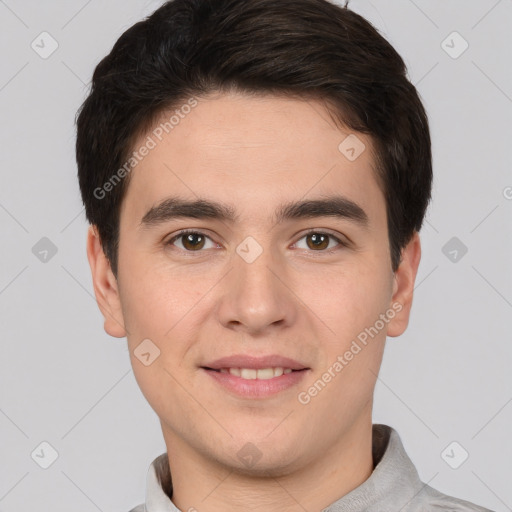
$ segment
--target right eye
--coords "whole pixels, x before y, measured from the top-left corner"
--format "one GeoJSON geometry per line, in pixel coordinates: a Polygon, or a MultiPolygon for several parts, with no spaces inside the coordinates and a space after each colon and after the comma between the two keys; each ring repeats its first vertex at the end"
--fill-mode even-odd
{"type": "Polygon", "coordinates": [[[210,240],[211,243],[214,244],[210,237],[199,231],[189,230],[183,230],[171,238],[167,243],[169,245],[175,245],[174,241],[181,240],[181,247],[177,246],[181,249],[187,252],[200,252],[205,246],[206,240],[210,240]]]}

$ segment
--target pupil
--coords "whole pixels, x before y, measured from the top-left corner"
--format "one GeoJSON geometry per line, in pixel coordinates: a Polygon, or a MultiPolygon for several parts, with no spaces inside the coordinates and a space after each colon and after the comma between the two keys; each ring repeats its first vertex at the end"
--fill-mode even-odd
{"type": "Polygon", "coordinates": [[[185,246],[189,245],[192,248],[198,248],[198,245],[201,243],[202,235],[197,233],[189,233],[185,238],[185,246]]]}
{"type": "Polygon", "coordinates": [[[324,245],[328,237],[324,234],[314,234],[310,235],[314,248],[318,248],[324,245]]]}

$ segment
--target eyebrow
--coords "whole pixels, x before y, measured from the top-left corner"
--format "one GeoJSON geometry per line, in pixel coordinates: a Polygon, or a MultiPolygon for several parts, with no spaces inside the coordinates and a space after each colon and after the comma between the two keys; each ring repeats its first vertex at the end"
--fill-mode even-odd
{"type": "MultiPolygon", "coordinates": [[[[212,219],[234,223],[239,217],[235,209],[231,206],[203,199],[193,200],[185,200],[178,197],[170,197],[151,208],[145,213],[140,223],[140,228],[151,228],[178,218],[212,219]]],[[[341,195],[331,195],[324,198],[292,202],[281,205],[276,211],[274,219],[275,224],[288,220],[322,217],[334,217],[348,220],[365,229],[369,228],[369,217],[360,205],[341,195]]]]}

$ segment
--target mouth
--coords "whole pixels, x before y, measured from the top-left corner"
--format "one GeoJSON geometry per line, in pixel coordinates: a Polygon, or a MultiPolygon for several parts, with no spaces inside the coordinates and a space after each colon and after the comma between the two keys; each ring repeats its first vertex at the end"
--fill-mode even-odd
{"type": "Polygon", "coordinates": [[[201,370],[219,390],[233,397],[240,399],[260,400],[272,398],[280,394],[286,397],[285,391],[291,392],[293,388],[296,388],[309,372],[310,368],[295,369],[284,367],[250,368],[227,367],[217,368],[206,367],[201,367],[201,370]]]}
{"type": "Polygon", "coordinates": [[[219,373],[228,374],[246,380],[268,380],[295,372],[301,372],[307,370],[307,368],[299,369],[295,369],[282,367],[254,368],[239,368],[233,367],[216,369],[207,367],[202,367],[203,369],[219,373]]]}
{"type": "Polygon", "coordinates": [[[257,355],[241,354],[234,354],[203,364],[200,368],[222,391],[226,391],[231,395],[238,398],[255,399],[261,399],[273,396],[297,386],[311,369],[301,362],[278,354],[257,355]]]}

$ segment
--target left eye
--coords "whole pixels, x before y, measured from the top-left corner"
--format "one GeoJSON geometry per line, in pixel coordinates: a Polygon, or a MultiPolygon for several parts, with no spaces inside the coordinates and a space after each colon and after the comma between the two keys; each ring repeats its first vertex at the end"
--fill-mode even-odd
{"type": "MultiPolygon", "coordinates": [[[[339,245],[343,245],[339,239],[333,235],[328,233],[318,232],[311,232],[303,236],[300,240],[306,239],[306,249],[311,249],[315,251],[328,249],[330,245],[330,240],[335,240],[339,245]]],[[[299,244],[297,242],[295,245],[299,244]]]]}

